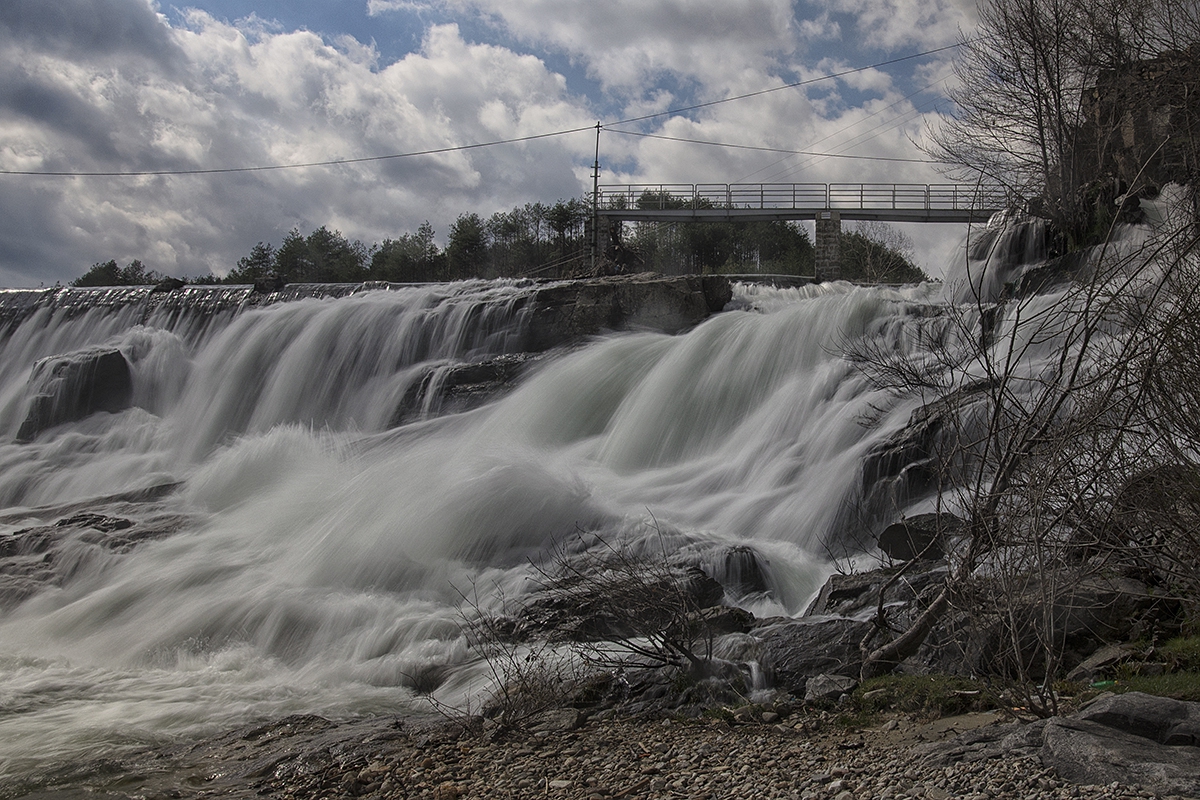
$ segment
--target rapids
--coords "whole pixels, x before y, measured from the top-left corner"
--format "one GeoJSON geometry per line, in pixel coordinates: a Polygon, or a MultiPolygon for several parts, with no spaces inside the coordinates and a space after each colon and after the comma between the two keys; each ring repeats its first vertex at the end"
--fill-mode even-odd
{"type": "Polygon", "coordinates": [[[531,289],[516,283],[479,282],[405,287],[250,307],[231,299],[154,309],[143,290],[76,290],[69,303],[50,308],[38,293],[12,294],[8,307],[19,307],[0,344],[0,536],[56,521],[71,507],[170,525],[171,534],[120,553],[73,539],[53,584],[0,613],[0,778],[151,743],[218,731],[246,721],[300,712],[331,716],[425,713],[429,706],[411,690],[412,676],[434,667],[448,675],[436,697],[452,706],[476,702],[487,676],[459,633],[463,597],[485,609],[518,599],[529,589],[532,562],[581,530],[666,548],[719,574],[730,547],[751,546],[763,561],[770,591],[752,601],[756,614],[799,614],[832,568],[830,560],[866,547],[847,520],[862,491],[862,457],[906,422],[916,402],[877,391],[842,351],[864,337],[898,349],[941,297],[938,287],[866,288],[837,284],[782,290],[739,284],[729,308],[685,334],[615,333],[541,360],[513,391],[480,408],[390,427],[398,402],[430,370],[514,351],[525,320],[515,300],[531,289]],[[14,438],[30,399],[27,383],[36,359],[100,344],[117,347],[132,364],[134,406],[53,427],[24,444],[14,438]],[[112,495],[176,483],[166,495],[132,504],[112,495]]]}

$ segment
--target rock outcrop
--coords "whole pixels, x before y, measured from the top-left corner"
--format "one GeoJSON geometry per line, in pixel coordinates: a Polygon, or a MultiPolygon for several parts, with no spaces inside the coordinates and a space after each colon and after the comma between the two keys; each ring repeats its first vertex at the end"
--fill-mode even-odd
{"type": "Polygon", "coordinates": [[[1136,692],[1102,697],[1075,714],[1047,719],[1026,725],[1016,723],[979,729],[931,749],[927,760],[938,764],[1036,755],[1063,780],[1087,784],[1138,786],[1154,792],[1192,797],[1200,796],[1200,703],[1179,701],[1136,692]]]}
{"type": "Polygon", "coordinates": [[[43,431],[56,425],[81,419],[100,411],[114,413],[130,407],[133,391],[132,374],[126,357],[116,348],[93,348],[43,359],[35,365],[30,378],[32,400],[17,435],[17,441],[29,442],[43,431]]]}
{"type": "Polygon", "coordinates": [[[661,276],[651,272],[627,276],[614,276],[576,281],[556,282],[539,290],[532,296],[526,350],[538,352],[611,330],[646,329],[670,333],[677,333],[695,325],[724,307],[733,294],[728,280],[720,276],[661,276]]]}

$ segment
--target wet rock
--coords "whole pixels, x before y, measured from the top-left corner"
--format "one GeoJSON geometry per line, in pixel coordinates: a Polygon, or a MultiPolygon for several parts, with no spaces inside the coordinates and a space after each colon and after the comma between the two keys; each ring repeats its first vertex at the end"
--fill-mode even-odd
{"type": "Polygon", "coordinates": [[[538,352],[595,335],[608,330],[647,329],[674,334],[693,326],[724,306],[731,294],[728,280],[718,276],[663,276],[652,273],[554,283],[537,291],[532,301],[526,350],[538,352]]]}
{"type": "Polygon", "coordinates": [[[24,420],[17,434],[17,441],[30,442],[44,430],[63,423],[82,419],[100,411],[115,413],[130,407],[133,393],[132,372],[124,355],[116,348],[91,348],[43,359],[36,364],[29,379],[32,397],[24,420]]]}
{"type": "Polygon", "coordinates": [[[986,400],[989,381],[978,381],[966,385],[947,395],[925,404],[914,411],[906,425],[887,439],[877,445],[863,458],[863,491],[871,508],[899,508],[937,488],[941,467],[940,454],[954,449],[956,437],[964,430],[970,430],[972,413],[986,400]]]}
{"type": "Polygon", "coordinates": [[[255,280],[252,290],[252,294],[269,294],[280,291],[286,287],[286,282],[280,275],[272,274],[255,280]]]}
{"type": "Polygon", "coordinates": [[[532,363],[539,361],[541,357],[535,354],[520,353],[504,355],[482,362],[444,365],[433,369],[411,384],[398,405],[389,424],[395,426],[422,416],[462,411],[478,407],[513,388],[532,363]]]}
{"type": "Polygon", "coordinates": [[[878,539],[878,546],[892,561],[909,561],[917,558],[932,560],[941,559],[944,555],[946,540],[954,536],[963,526],[963,521],[949,514],[930,513],[915,516],[890,525],[881,532],[878,539]]]}
{"type": "Polygon", "coordinates": [[[884,604],[892,609],[893,617],[898,616],[901,608],[917,601],[930,599],[947,579],[948,569],[944,561],[922,561],[908,565],[904,570],[903,579],[895,579],[901,567],[888,567],[861,573],[831,575],[807,610],[804,616],[829,615],[860,617],[874,613],[878,606],[882,591],[884,604]]]}
{"type": "Polygon", "coordinates": [[[740,598],[751,594],[767,592],[768,588],[767,580],[757,552],[748,546],[735,546],[729,548],[724,555],[722,567],[721,582],[727,592],[734,598],[740,598]]]}
{"type": "Polygon", "coordinates": [[[186,282],[180,279],[171,277],[167,277],[158,282],[151,291],[151,293],[160,293],[174,291],[181,289],[186,286],[186,282]]]}

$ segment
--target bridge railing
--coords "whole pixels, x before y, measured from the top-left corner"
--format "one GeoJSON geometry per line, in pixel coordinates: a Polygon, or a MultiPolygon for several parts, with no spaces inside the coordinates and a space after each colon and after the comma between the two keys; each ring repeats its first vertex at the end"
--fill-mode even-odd
{"type": "Polygon", "coordinates": [[[649,184],[605,185],[599,187],[599,202],[602,209],[768,209],[923,210],[971,211],[983,209],[1004,209],[1009,203],[1009,198],[1001,187],[951,184],[804,183],[764,184],[649,184]]]}

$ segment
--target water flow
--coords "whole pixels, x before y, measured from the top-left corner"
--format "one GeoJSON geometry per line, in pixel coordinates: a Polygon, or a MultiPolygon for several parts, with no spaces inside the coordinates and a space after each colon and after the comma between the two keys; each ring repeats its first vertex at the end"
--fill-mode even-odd
{"type": "Polygon", "coordinates": [[[921,322],[933,290],[854,289],[845,284],[786,290],[742,288],[732,309],[676,337],[645,333],[613,335],[548,360],[508,395],[480,409],[388,429],[397,404],[420,374],[448,361],[476,360],[520,347],[522,286],[473,284],[374,293],[246,310],[206,325],[147,319],[130,327],[122,309],[90,310],[60,319],[38,309],[9,334],[0,353],[5,430],[12,430],[32,360],[60,351],[107,343],[133,363],[135,407],[117,414],[100,413],[44,432],[29,444],[0,444],[6,532],[54,522],[61,513],[36,508],[171,481],[183,487],[157,503],[102,505],[101,510],[148,527],[168,521],[171,534],[118,552],[74,532],[59,550],[56,578],[0,618],[0,775],[134,741],[216,730],[252,718],[300,711],[337,716],[414,709],[414,678],[433,670],[446,677],[440,696],[456,702],[483,683],[457,627],[463,595],[489,609],[528,592],[531,561],[583,529],[716,567],[733,548],[751,547],[762,559],[769,592],[754,595],[761,613],[798,613],[828,571],[826,552],[844,539],[845,510],[859,497],[863,454],[907,419],[911,407],[875,390],[840,352],[855,340],[907,341],[897,330],[921,322]]]}

